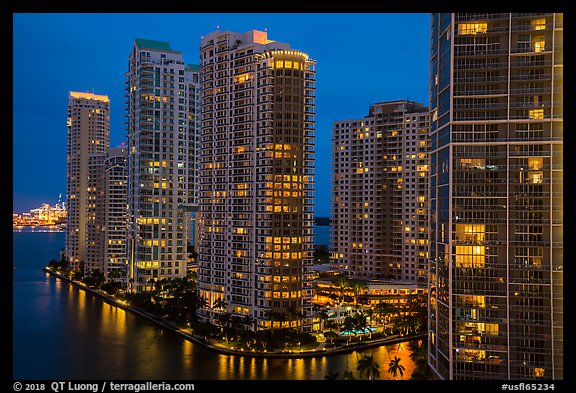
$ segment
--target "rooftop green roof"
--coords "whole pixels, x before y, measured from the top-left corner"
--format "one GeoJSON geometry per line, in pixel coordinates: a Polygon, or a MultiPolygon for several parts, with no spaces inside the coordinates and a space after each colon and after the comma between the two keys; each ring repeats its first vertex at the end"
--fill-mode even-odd
{"type": "Polygon", "coordinates": [[[200,69],[200,65],[196,64],[189,64],[186,66],[186,70],[199,71],[200,69]]]}
{"type": "Polygon", "coordinates": [[[167,42],[151,40],[136,38],[135,41],[136,45],[142,48],[145,48],[158,50],[173,51],[171,48],[170,44],[167,42]]]}

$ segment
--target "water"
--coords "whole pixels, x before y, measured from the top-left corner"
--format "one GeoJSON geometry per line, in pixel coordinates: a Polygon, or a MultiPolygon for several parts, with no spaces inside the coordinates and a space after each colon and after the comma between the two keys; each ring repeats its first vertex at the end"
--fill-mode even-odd
{"type": "MultiPolygon", "coordinates": [[[[141,318],[114,307],[44,273],[41,269],[51,259],[59,259],[59,251],[64,245],[64,232],[14,232],[13,237],[14,252],[13,319],[13,378],[18,379],[45,379],[54,380],[87,379],[166,380],[259,379],[282,380],[293,379],[322,380],[329,371],[355,370],[358,355],[354,352],[349,354],[305,359],[264,359],[222,355],[183,339],[141,318]]],[[[373,354],[380,367],[382,379],[393,379],[387,372],[390,357],[399,356],[406,368],[404,379],[408,379],[414,366],[410,358],[407,343],[372,348],[362,352],[373,354]]]]}

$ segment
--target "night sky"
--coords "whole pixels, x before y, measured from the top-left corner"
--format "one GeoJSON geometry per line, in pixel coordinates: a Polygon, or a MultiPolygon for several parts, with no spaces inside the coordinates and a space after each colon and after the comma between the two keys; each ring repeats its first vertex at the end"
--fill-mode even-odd
{"type": "Polygon", "coordinates": [[[333,121],[365,117],[371,103],[399,99],[408,99],[428,104],[429,42],[430,14],[264,14],[14,14],[13,44],[14,89],[13,94],[13,119],[14,212],[22,212],[37,207],[42,203],[56,204],[60,192],[65,201],[66,185],[66,126],[68,91],[88,91],[110,96],[111,104],[111,147],[125,142],[124,75],[127,71],[128,57],[135,38],[169,41],[173,50],[182,51],[184,63],[199,63],[199,47],[201,36],[218,29],[241,32],[267,29],[269,39],[289,43],[292,48],[305,52],[317,61],[316,122],[316,216],[330,216],[331,130],[333,121]]]}

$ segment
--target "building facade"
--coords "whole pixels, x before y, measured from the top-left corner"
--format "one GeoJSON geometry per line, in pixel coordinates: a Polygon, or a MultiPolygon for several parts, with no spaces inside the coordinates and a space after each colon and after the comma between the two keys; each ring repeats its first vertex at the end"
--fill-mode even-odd
{"type": "Polygon", "coordinates": [[[88,178],[86,224],[86,259],[83,271],[87,274],[95,270],[103,273],[106,279],[126,281],[127,265],[127,217],[127,165],[126,161],[127,153],[127,147],[108,148],[104,154],[93,154],[88,157],[88,178]]]}
{"type": "Polygon", "coordinates": [[[104,154],[109,145],[110,115],[110,102],[107,96],[90,93],[70,92],[68,103],[67,134],[67,227],[65,245],[66,258],[72,269],[82,269],[86,261],[87,229],[89,174],[89,155],[104,154]]]}
{"type": "Polygon", "coordinates": [[[128,207],[127,203],[128,177],[127,157],[128,153],[128,149],[124,146],[114,148],[110,148],[104,161],[105,181],[106,188],[105,197],[105,210],[104,225],[105,229],[104,248],[104,270],[105,277],[109,280],[121,281],[125,282],[127,279],[128,267],[128,207]]]}
{"type": "Polygon", "coordinates": [[[419,103],[402,100],[379,103],[371,106],[368,115],[362,119],[344,120],[334,122],[332,144],[333,171],[332,182],[332,227],[331,238],[333,263],[343,267],[352,278],[367,280],[396,280],[426,285],[428,250],[428,177],[429,121],[428,108],[419,103]]]}
{"type": "Polygon", "coordinates": [[[213,321],[223,310],[241,316],[250,315],[255,321],[254,325],[244,327],[258,329],[290,326],[305,331],[311,331],[312,272],[314,209],[313,205],[315,62],[306,53],[291,49],[288,44],[268,40],[267,33],[253,30],[242,34],[228,31],[215,31],[204,37],[201,44],[201,134],[198,253],[199,294],[207,300],[209,307],[199,310],[199,317],[213,321]]]}
{"type": "Polygon", "coordinates": [[[189,76],[183,61],[181,52],[172,50],[170,43],[136,38],[130,55],[126,83],[128,147],[128,195],[129,215],[128,276],[131,291],[146,291],[152,289],[155,280],[185,277],[187,254],[187,229],[191,199],[190,191],[190,148],[196,131],[194,127],[197,121],[191,118],[189,101],[190,84],[194,76],[189,76]]]}
{"type": "Polygon", "coordinates": [[[106,233],[105,221],[106,207],[106,182],[104,162],[108,151],[103,152],[105,153],[92,154],[88,156],[88,170],[86,216],[86,257],[84,267],[84,273],[88,274],[94,271],[105,273],[105,255],[104,248],[106,233]]]}
{"type": "Polygon", "coordinates": [[[429,363],[441,379],[563,379],[563,300],[562,296],[563,268],[563,205],[562,192],[563,170],[563,15],[552,13],[452,13],[431,15],[431,57],[430,104],[431,116],[430,208],[429,309],[429,363]]]}

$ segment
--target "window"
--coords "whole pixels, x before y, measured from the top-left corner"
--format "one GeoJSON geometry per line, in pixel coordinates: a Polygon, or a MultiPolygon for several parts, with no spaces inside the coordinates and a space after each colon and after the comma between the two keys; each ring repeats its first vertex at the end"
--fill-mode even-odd
{"type": "Polygon", "coordinates": [[[532,119],[544,119],[544,110],[542,109],[532,109],[530,110],[529,111],[529,118],[532,119]]]}
{"type": "Polygon", "coordinates": [[[532,48],[531,48],[533,52],[541,52],[545,50],[545,40],[544,36],[536,36],[538,37],[533,37],[532,42],[532,48]]]}
{"type": "Polygon", "coordinates": [[[542,19],[544,18],[540,19],[536,19],[531,21],[531,25],[534,30],[544,30],[546,27],[546,19],[542,19]]]}
{"type": "Polygon", "coordinates": [[[462,23],[458,25],[458,34],[461,35],[475,35],[481,33],[486,33],[487,31],[487,23],[481,23],[483,22],[479,23],[462,23]]]}
{"type": "Polygon", "coordinates": [[[456,246],[456,267],[469,268],[473,267],[480,268],[484,268],[485,251],[485,247],[481,246],[456,246]]]}

